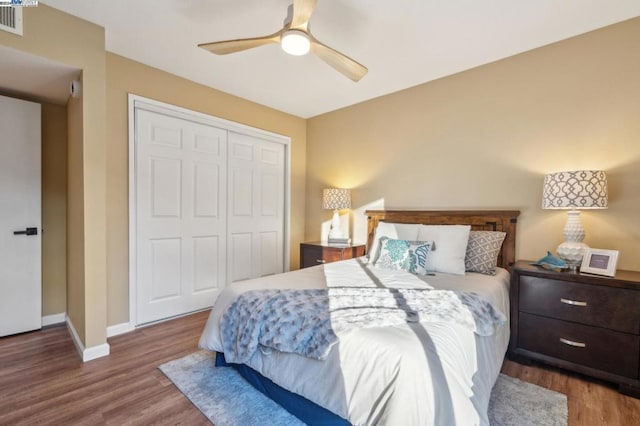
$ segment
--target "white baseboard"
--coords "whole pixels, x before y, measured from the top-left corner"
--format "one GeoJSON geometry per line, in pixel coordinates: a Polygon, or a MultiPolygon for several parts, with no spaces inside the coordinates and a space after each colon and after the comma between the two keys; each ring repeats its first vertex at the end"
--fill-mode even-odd
{"type": "Polygon", "coordinates": [[[82,356],[83,358],[83,362],[87,362],[95,359],[107,356],[110,354],[110,345],[107,343],[105,343],[100,345],[87,348],[83,352],[82,356]]]}
{"type": "Polygon", "coordinates": [[[135,328],[131,323],[127,322],[123,323],[114,325],[107,327],[106,335],[107,333],[107,338],[116,336],[122,334],[127,333],[134,330],[135,328]]]}
{"type": "Polygon", "coordinates": [[[67,313],[63,312],[61,313],[43,316],[41,324],[43,327],[51,325],[59,324],[67,322],[66,321],[66,314],[67,313]]]}
{"type": "Polygon", "coordinates": [[[84,349],[84,345],[81,340],[70,318],[67,315],[66,320],[67,327],[70,332],[73,341],[81,357],[83,353],[84,349]]]}
{"type": "Polygon", "coordinates": [[[85,348],[70,318],[67,315],[66,320],[67,326],[71,334],[72,339],[81,357],[83,362],[85,362],[102,357],[109,355],[110,351],[110,347],[108,343],[106,343],[96,346],[85,348]]]}

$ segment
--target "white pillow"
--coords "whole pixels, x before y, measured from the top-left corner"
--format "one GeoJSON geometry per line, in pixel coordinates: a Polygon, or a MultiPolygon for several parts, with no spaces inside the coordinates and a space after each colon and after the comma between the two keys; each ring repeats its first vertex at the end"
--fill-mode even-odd
{"type": "Polygon", "coordinates": [[[368,254],[368,257],[371,262],[375,262],[377,258],[379,249],[379,241],[381,237],[387,237],[391,239],[398,239],[412,241],[417,241],[418,234],[420,226],[419,224],[407,224],[387,222],[379,222],[375,231],[371,247],[368,254]]]}
{"type": "Polygon", "coordinates": [[[420,225],[417,241],[433,241],[434,245],[429,253],[427,260],[427,271],[433,271],[461,275],[465,275],[465,259],[468,240],[471,227],[468,225],[420,225]]]}

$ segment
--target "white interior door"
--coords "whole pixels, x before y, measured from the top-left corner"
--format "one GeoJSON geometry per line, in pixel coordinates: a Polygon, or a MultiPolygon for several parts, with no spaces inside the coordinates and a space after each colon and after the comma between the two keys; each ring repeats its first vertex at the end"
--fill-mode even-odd
{"type": "Polygon", "coordinates": [[[224,287],[226,274],[226,164],[227,130],[137,108],[135,113],[136,133],[136,215],[137,237],[136,257],[137,279],[137,325],[206,308],[213,304],[220,288],[224,287]]]}
{"type": "Polygon", "coordinates": [[[39,104],[0,96],[0,337],[41,328],[41,146],[41,116],[39,104]]]}
{"type": "Polygon", "coordinates": [[[228,267],[229,271],[228,282],[236,281],[284,272],[285,176],[285,145],[229,131],[229,185],[228,228],[229,256],[228,267]]]}

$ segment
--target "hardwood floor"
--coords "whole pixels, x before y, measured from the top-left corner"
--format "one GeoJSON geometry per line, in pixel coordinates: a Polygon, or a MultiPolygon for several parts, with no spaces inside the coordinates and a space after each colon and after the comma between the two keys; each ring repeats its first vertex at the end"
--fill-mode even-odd
{"type": "Polygon", "coordinates": [[[640,400],[619,393],[614,385],[562,370],[540,364],[534,364],[530,366],[523,365],[506,359],[502,368],[503,373],[521,380],[541,386],[567,395],[569,421],[568,426],[583,426],[618,425],[623,426],[640,425],[640,400]]]}
{"type": "MultiPolygon", "coordinates": [[[[157,368],[162,363],[188,354],[197,350],[197,343],[208,314],[203,312],[162,323],[109,339],[111,356],[82,364],[65,326],[54,326],[39,331],[0,339],[0,425],[203,425],[209,424],[208,420],[192,405],[157,368]]],[[[612,386],[559,370],[538,365],[526,366],[507,360],[503,366],[503,373],[568,395],[569,426],[620,425],[640,425],[640,400],[619,394],[612,386]]]]}
{"type": "Polygon", "coordinates": [[[160,364],[196,351],[198,340],[209,312],[195,314],[147,327],[109,339],[112,355],[83,364],[65,326],[57,326],[30,333],[0,339],[0,425],[30,425],[39,424],[62,425],[211,425],[208,421],[157,368],[160,364]]]}

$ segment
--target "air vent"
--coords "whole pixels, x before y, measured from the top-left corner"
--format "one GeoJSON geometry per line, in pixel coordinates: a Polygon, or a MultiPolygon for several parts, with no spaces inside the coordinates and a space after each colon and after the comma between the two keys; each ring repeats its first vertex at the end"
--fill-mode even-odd
{"type": "Polygon", "coordinates": [[[23,34],[23,11],[21,7],[9,7],[4,5],[0,5],[0,30],[6,31],[22,36],[23,34]]]}

